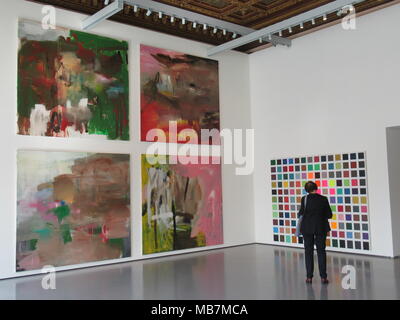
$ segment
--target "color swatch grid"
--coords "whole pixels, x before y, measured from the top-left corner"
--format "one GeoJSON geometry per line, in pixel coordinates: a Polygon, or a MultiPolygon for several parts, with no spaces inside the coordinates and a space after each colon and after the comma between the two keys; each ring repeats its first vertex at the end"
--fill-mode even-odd
{"type": "Polygon", "coordinates": [[[369,217],[366,169],[366,155],[364,151],[357,153],[349,153],[279,159],[271,160],[271,174],[273,225],[273,237],[275,242],[290,244],[303,244],[303,238],[295,236],[297,220],[297,214],[300,208],[301,199],[306,193],[303,187],[307,181],[314,181],[319,187],[318,192],[328,198],[333,214],[330,224],[332,229],[327,238],[327,247],[339,249],[370,250],[369,217]]]}

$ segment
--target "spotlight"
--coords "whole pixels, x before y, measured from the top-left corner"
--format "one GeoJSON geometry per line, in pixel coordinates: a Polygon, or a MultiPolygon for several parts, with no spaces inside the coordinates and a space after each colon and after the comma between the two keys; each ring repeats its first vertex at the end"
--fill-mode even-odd
{"type": "Polygon", "coordinates": [[[223,29],[223,35],[225,36],[227,32],[226,29],[223,29]]]}
{"type": "Polygon", "coordinates": [[[304,24],[302,23],[300,23],[300,28],[303,29],[304,29],[304,24]]]}
{"type": "Polygon", "coordinates": [[[152,13],[152,12],[149,8],[146,13],[146,16],[150,16],[152,13]]]}
{"type": "Polygon", "coordinates": [[[136,5],[134,5],[134,11],[136,14],[138,10],[138,6],[136,5]]]}
{"type": "Polygon", "coordinates": [[[327,19],[327,15],[325,13],[323,16],[323,21],[326,21],[327,19]]]}
{"type": "Polygon", "coordinates": [[[263,39],[261,38],[259,38],[259,43],[263,43],[263,39]]]}
{"type": "Polygon", "coordinates": [[[193,22],[193,28],[196,28],[197,26],[197,22],[193,22]]]}
{"type": "Polygon", "coordinates": [[[272,35],[270,33],[268,36],[268,40],[271,41],[272,41],[272,35]]]}
{"type": "Polygon", "coordinates": [[[203,29],[204,31],[207,30],[207,24],[203,24],[203,29]]]}
{"type": "Polygon", "coordinates": [[[109,0],[105,0],[104,3],[106,5],[108,5],[109,4],[109,0]]]}
{"type": "Polygon", "coordinates": [[[282,30],[279,31],[279,36],[282,37],[282,30]]]}
{"type": "Polygon", "coordinates": [[[159,19],[162,19],[163,13],[160,11],[158,14],[159,19]]]}
{"type": "Polygon", "coordinates": [[[215,28],[214,26],[213,33],[216,34],[218,30],[216,26],[215,28]]]}
{"type": "Polygon", "coordinates": [[[175,17],[173,16],[170,17],[170,22],[173,23],[174,23],[175,19],[175,17]]]}
{"type": "Polygon", "coordinates": [[[315,19],[312,19],[311,21],[312,25],[315,25],[316,24],[315,19]]]}
{"type": "Polygon", "coordinates": [[[291,34],[292,32],[292,27],[289,27],[288,29],[291,34]]]}
{"type": "Polygon", "coordinates": [[[237,37],[237,33],[233,33],[232,36],[233,40],[234,39],[237,37]]]}
{"type": "Polygon", "coordinates": [[[186,19],[184,18],[183,19],[182,17],[181,22],[184,26],[186,23],[186,19]]]}

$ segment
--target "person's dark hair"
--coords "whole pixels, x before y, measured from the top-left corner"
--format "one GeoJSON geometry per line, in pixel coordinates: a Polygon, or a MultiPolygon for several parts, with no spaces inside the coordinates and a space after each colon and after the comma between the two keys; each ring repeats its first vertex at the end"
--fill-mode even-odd
{"type": "Polygon", "coordinates": [[[318,188],[317,184],[311,181],[309,181],[305,184],[305,188],[306,192],[310,193],[314,191],[318,190],[318,188]]]}

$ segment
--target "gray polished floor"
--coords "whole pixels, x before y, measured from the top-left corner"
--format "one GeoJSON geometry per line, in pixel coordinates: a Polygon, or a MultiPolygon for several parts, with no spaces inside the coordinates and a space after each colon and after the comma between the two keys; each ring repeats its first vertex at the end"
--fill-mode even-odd
{"type": "Polygon", "coordinates": [[[198,253],[154,259],[100,267],[61,272],[57,274],[56,290],[43,290],[41,286],[42,276],[37,276],[4,280],[0,281],[0,299],[7,299],[208,299],[400,299],[400,259],[393,259],[334,253],[328,253],[328,271],[331,282],[328,286],[322,286],[316,277],[314,285],[309,286],[304,283],[304,258],[302,250],[264,245],[249,245],[198,253]],[[342,280],[345,275],[340,272],[345,265],[354,266],[356,271],[356,289],[342,289],[342,280]]]}

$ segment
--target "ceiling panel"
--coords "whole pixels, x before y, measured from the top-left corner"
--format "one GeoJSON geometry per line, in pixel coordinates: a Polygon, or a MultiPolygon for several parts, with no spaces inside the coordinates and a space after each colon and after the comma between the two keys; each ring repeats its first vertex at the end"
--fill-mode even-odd
{"type": "MultiPolygon", "coordinates": [[[[158,2],[201,14],[257,30],[275,24],[333,1],[331,0],[154,0],[158,2]]],[[[166,15],[160,20],[155,13],[147,17],[145,9],[134,12],[132,6],[125,5],[124,10],[109,19],[112,20],[181,37],[215,45],[219,45],[232,40],[232,33],[228,31],[225,35],[221,30],[216,33],[210,28],[204,30],[198,24],[195,29],[192,23],[181,24],[178,17],[172,24],[166,15]]],[[[51,5],[87,14],[93,14],[104,7],[104,0],[27,0],[51,5]]],[[[315,25],[306,22],[303,29],[294,26],[292,34],[284,30],[283,37],[295,38],[314,30],[340,22],[340,18],[334,13],[329,15],[327,21],[317,20],[315,25]]],[[[399,0],[367,0],[355,6],[358,14],[362,14],[382,7],[400,2],[399,0]]],[[[236,49],[245,52],[252,52],[266,46],[257,41],[236,49]]]]}

